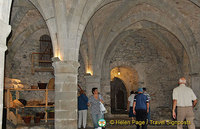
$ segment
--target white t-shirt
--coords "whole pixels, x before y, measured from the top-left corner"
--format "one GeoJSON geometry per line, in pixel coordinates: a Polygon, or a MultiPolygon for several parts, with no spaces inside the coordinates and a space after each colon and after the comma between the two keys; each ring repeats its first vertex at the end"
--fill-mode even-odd
{"type": "Polygon", "coordinates": [[[197,99],[197,98],[192,89],[186,86],[184,85],[186,84],[181,84],[176,88],[174,88],[173,93],[173,100],[177,100],[177,106],[183,107],[188,106],[192,106],[192,101],[197,99]]]}
{"type": "Polygon", "coordinates": [[[130,101],[130,105],[128,106],[133,107],[133,103],[135,95],[136,94],[131,94],[128,98],[129,103],[130,101]]]}

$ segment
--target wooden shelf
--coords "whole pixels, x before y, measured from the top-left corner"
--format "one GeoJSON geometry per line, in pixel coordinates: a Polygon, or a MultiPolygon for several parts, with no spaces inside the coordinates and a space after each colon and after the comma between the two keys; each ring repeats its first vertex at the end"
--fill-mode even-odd
{"type": "Polygon", "coordinates": [[[11,91],[46,91],[46,90],[50,91],[54,91],[56,89],[19,89],[9,88],[5,88],[5,90],[9,90],[8,89],[11,91]]]}
{"type": "MultiPolygon", "coordinates": [[[[47,118],[47,120],[54,120],[54,118],[47,118]]],[[[44,120],[46,119],[42,119],[40,120],[44,120]]]]}
{"type": "MultiPolygon", "coordinates": [[[[32,122],[28,125],[24,123],[25,124],[18,124],[17,127],[18,128],[26,127],[27,129],[27,125],[30,129],[31,127],[40,126],[47,126],[52,125],[53,127],[54,123],[54,122],[45,123],[43,122],[37,123],[33,123],[33,119],[32,122]]],[[[42,119],[41,118],[41,120],[42,120],[42,119]]]]}
{"type": "MultiPolygon", "coordinates": [[[[56,107],[53,105],[50,105],[46,106],[30,106],[18,107],[19,108],[28,108],[41,107],[56,107]]],[[[17,108],[15,107],[4,107],[7,108],[17,108]]]]}
{"type": "Polygon", "coordinates": [[[47,106],[24,106],[27,107],[56,107],[53,105],[49,105],[47,106]]]}
{"type": "Polygon", "coordinates": [[[52,66],[52,62],[51,59],[44,59],[40,58],[41,56],[46,55],[52,56],[51,53],[47,52],[48,53],[35,52],[31,54],[31,58],[32,62],[31,71],[33,75],[35,72],[54,72],[54,70],[52,66]],[[38,64],[48,64],[51,66],[46,65],[49,67],[43,67],[38,64]]]}
{"type": "Polygon", "coordinates": [[[7,119],[10,119],[9,115],[10,113],[10,109],[13,108],[11,109],[16,109],[16,115],[18,114],[18,110],[21,108],[45,108],[45,122],[48,122],[48,120],[55,120],[52,118],[47,118],[47,109],[50,107],[56,107],[53,105],[48,105],[49,101],[48,103],[48,95],[49,91],[53,91],[56,89],[19,89],[9,88],[7,88],[3,90],[7,90],[4,92],[7,92],[7,99],[6,101],[8,102],[6,106],[8,107],[6,107],[7,111],[7,119]],[[45,91],[43,92],[45,95],[45,99],[44,97],[45,101],[45,105],[30,106],[18,107],[17,108],[13,107],[10,107],[10,96],[9,96],[11,91],[15,91],[16,100],[17,99],[19,99],[20,98],[19,93],[19,92],[28,91],[45,91]]]}

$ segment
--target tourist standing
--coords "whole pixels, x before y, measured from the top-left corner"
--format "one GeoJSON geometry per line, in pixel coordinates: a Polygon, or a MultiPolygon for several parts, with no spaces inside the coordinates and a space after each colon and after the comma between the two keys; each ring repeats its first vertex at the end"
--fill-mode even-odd
{"type": "MultiPolygon", "coordinates": [[[[188,128],[191,129],[195,129],[194,119],[194,115],[193,108],[196,106],[197,102],[197,98],[192,89],[186,86],[186,79],[183,77],[179,79],[179,86],[175,88],[174,87],[173,94],[173,107],[172,114],[174,119],[176,119],[176,115],[175,110],[177,105],[177,121],[184,121],[184,119],[190,121],[190,124],[188,124],[188,128]]],[[[177,129],[183,129],[182,124],[178,124],[177,127],[177,129]]]]}
{"type": "Polygon", "coordinates": [[[86,96],[84,91],[82,89],[80,92],[80,96],[78,98],[78,113],[79,117],[77,118],[79,118],[78,123],[78,128],[82,128],[81,127],[83,123],[83,128],[85,129],[86,128],[87,118],[88,103],[88,97],[86,96]]]}
{"type": "MultiPolygon", "coordinates": [[[[138,94],[135,96],[133,106],[133,112],[136,116],[136,121],[142,121],[142,129],[147,129],[147,121],[146,123],[147,118],[147,114],[149,111],[149,101],[147,97],[147,95],[146,97],[143,93],[143,89],[141,88],[138,89],[138,94]]],[[[137,129],[140,129],[140,124],[135,125],[137,126],[137,129]]]]}
{"type": "Polygon", "coordinates": [[[103,103],[104,103],[102,96],[98,93],[98,89],[97,88],[93,88],[92,90],[92,94],[94,95],[90,96],[88,103],[91,107],[91,112],[94,128],[96,129],[100,128],[98,124],[98,122],[99,120],[104,118],[104,116],[102,112],[100,110],[100,102],[103,103]]]}

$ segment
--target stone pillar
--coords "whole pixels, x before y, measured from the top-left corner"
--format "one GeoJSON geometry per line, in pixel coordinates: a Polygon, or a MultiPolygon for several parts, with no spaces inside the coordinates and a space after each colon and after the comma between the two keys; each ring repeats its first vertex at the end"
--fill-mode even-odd
{"type": "Polygon", "coordinates": [[[110,82],[110,78],[105,78],[103,79],[102,79],[101,83],[101,87],[102,91],[105,104],[105,106],[108,112],[106,115],[106,117],[110,117],[111,113],[111,89],[110,82]]]}
{"type": "Polygon", "coordinates": [[[77,129],[77,78],[79,63],[76,61],[61,61],[56,57],[51,60],[53,60],[53,64],[55,75],[55,128],[58,129],[77,129]]]}
{"type": "Polygon", "coordinates": [[[197,96],[198,102],[195,108],[194,107],[195,117],[195,125],[198,127],[200,127],[200,116],[199,118],[200,114],[200,74],[196,75],[192,75],[191,77],[192,81],[192,88],[196,96],[197,96]]]}
{"type": "Polygon", "coordinates": [[[9,35],[11,28],[11,26],[7,24],[0,20],[0,29],[1,27],[0,36],[0,129],[2,128],[2,117],[3,111],[2,113],[3,109],[3,99],[4,83],[4,68],[5,54],[6,48],[7,50],[6,44],[6,40],[8,35],[9,35]]]}
{"type": "Polygon", "coordinates": [[[97,90],[101,93],[100,81],[100,77],[96,76],[92,76],[88,75],[86,77],[85,75],[86,85],[86,94],[88,97],[92,95],[92,91],[91,93],[92,89],[93,88],[95,87],[99,89],[97,90]]]}
{"type": "MultiPolygon", "coordinates": [[[[92,88],[96,87],[97,89],[98,87],[98,91],[102,94],[100,84],[100,78],[97,76],[86,75],[85,77],[86,85],[86,94],[88,97],[89,98],[92,94],[92,88]]],[[[90,107],[89,106],[88,111],[87,116],[88,114],[87,121],[87,126],[89,127],[93,127],[93,124],[91,115],[90,111],[90,107]]]]}

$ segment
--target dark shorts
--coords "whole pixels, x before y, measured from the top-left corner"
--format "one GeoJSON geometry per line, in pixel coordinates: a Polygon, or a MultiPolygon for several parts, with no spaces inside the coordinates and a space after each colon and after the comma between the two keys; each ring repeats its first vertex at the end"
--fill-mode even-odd
{"type": "Polygon", "coordinates": [[[133,113],[133,107],[130,107],[129,112],[129,117],[135,117],[135,115],[133,113]]]}
{"type": "Polygon", "coordinates": [[[139,121],[146,121],[147,117],[147,111],[143,109],[136,109],[136,120],[139,121]]]}

